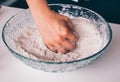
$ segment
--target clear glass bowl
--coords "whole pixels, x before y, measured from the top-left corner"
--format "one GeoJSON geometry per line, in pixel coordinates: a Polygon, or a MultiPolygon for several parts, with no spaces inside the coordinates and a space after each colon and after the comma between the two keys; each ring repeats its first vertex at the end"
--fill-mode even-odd
{"type": "Polygon", "coordinates": [[[56,12],[63,14],[69,14],[69,17],[82,17],[86,18],[90,20],[96,25],[97,25],[97,29],[98,29],[104,41],[102,47],[99,51],[92,55],[88,57],[81,59],[68,62],[45,62],[28,58],[22,55],[18,52],[17,52],[15,48],[16,48],[14,43],[12,39],[19,33],[21,29],[26,28],[33,25],[34,23],[30,12],[29,9],[22,11],[15,15],[10,18],[6,23],[2,31],[2,37],[5,44],[11,53],[17,58],[26,64],[34,68],[41,70],[52,72],[61,72],[70,71],[83,67],[87,65],[93,61],[103,53],[103,52],[108,46],[111,41],[112,37],[112,31],[110,27],[106,21],[100,15],[93,11],[83,7],[67,4],[49,4],[50,8],[56,12]]]}

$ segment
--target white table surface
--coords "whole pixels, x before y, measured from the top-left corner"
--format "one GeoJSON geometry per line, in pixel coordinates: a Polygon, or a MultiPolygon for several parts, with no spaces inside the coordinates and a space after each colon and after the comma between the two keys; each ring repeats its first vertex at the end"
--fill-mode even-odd
{"type": "Polygon", "coordinates": [[[85,67],[78,70],[72,71],[73,72],[57,73],[52,73],[40,71],[32,68],[24,64],[13,56],[7,49],[2,40],[1,33],[3,27],[6,21],[13,15],[21,10],[21,9],[7,7],[3,7],[0,11],[0,82],[120,82],[120,23],[119,25],[117,24],[110,23],[111,28],[112,26],[113,33],[113,37],[112,41],[110,45],[107,49],[102,56],[99,57],[96,61],[89,65],[85,67]]]}

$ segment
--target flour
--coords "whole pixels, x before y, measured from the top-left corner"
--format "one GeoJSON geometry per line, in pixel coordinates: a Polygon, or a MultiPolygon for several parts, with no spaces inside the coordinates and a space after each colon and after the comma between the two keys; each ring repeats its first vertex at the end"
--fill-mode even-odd
{"type": "Polygon", "coordinates": [[[78,18],[72,18],[71,20],[73,24],[75,27],[76,33],[77,31],[77,36],[79,36],[79,39],[76,43],[76,48],[74,50],[67,53],[63,55],[62,55],[59,53],[55,53],[46,48],[46,47],[42,41],[42,39],[38,31],[36,26],[33,26],[28,28],[24,28],[22,32],[23,33],[21,33],[15,38],[14,39],[15,44],[16,46],[16,50],[22,55],[29,58],[42,61],[51,62],[65,62],[72,61],[84,58],[94,54],[100,50],[102,46],[103,41],[102,37],[101,37],[99,32],[96,27],[90,20],[80,17],[78,18]]]}

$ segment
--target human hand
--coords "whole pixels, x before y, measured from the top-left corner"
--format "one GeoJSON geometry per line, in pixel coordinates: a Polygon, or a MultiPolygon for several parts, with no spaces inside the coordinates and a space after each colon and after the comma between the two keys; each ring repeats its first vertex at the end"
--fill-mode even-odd
{"type": "Polygon", "coordinates": [[[51,50],[55,52],[65,53],[70,50],[73,50],[75,47],[75,45],[71,43],[77,41],[77,38],[74,33],[74,27],[70,20],[65,16],[58,14],[54,12],[52,12],[50,16],[45,16],[45,19],[43,16],[43,19],[42,19],[38,17],[37,21],[38,21],[37,25],[38,25],[39,30],[42,37],[43,41],[47,47],[51,50]]]}
{"type": "Polygon", "coordinates": [[[56,52],[66,53],[67,51],[72,50],[75,48],[75,45],[72,43],[77,41],[77,38],[74,33],[74,27],[70,20],[65,16],[58,14],[52,11],[51,10],[48,6],[46,0],[34,0],[36,1],[30,0],[26,0],[29,6],[30,10],[37,25],[40,33],[42,37],[43,41],[48,48],[53,51],[56,52]]]}

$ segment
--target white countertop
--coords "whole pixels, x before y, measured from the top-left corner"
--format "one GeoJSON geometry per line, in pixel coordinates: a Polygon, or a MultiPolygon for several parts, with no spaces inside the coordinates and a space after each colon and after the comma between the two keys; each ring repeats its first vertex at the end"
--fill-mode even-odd
{"type": "Polygon", "coordinates": [[[110,23],[110,25],[112,28],[113,32],[113,36],[112,41],[110,45],[104,53],[104,54],[99,57],[96,61],[89,65],[85,67],[78,70],[72,71],[73,72],[57,73],[52,73],[40,71],[32,68],[24,64],[13,56],[7,49],[2,40],[1,33],[3,27],[6,21],[13,15],[21,10],[21,9],[14,8],[8,7],[3,7],[1,11],[0,9],[0,82],[114,82],[119,82],[120,80],[120,23],[119,25],[117,24],[110,23]]]}

